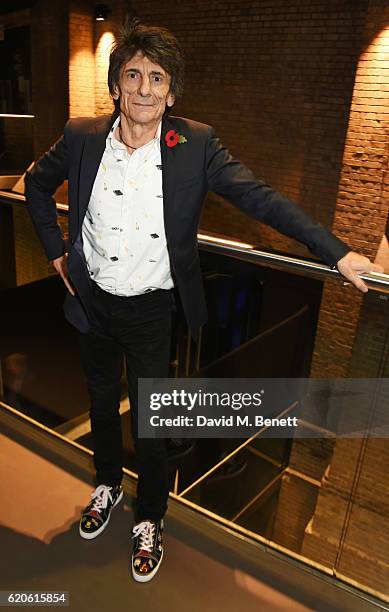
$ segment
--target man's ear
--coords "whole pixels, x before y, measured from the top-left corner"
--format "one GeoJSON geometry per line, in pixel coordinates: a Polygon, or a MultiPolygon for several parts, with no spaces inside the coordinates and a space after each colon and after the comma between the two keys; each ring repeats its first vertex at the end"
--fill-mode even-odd
{"type": "Polygon", "coordinates": [[[169,91],[166,102],[169,107],[171,107],[174,105],[175,99],[175,95],[170,92],[169,91]]]}
{"type": "Polygon", "coordinates": [[[116,100],[119,98],[120,94],[119,90],[117,86],[115,86],[114,89],[113,99],[116,100]]]}

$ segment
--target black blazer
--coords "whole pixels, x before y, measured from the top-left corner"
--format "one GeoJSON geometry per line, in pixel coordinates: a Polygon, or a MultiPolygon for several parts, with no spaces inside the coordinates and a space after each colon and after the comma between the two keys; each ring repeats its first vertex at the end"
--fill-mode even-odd
{"type": "MultiPolygon", "coordinates": [[[[180,117],[166,116],[162,120],[161,149],[165,231],[173,280],[179,292],[184,312],[193,337],[197,340],[200,327],[208,320],[198,255],[197,232],[204,199],[208,190],[223,196],[248,215],[305,244],[313,254],[332,266],[349,251],[349,247],[293,203],[262,181],[257,179],[249,169],[231,156],[227,149],[223,147],[211,126],[180,117]],[[186,137],[186,142],[172,147],[167,146],[165,136],[170,129],[186,137]]],[[[60,139],[40,158],[26,175],[25,184],[29,212],[48,259],[53,260],[68,251],[68,272],[76,291],[75,297],[67,292],[64,304],[65,317],[80,331],[85,332],[89,329],[88,315],[91,297],[91,283],[82,246],[81,228],[97,172],[105,147],[106,138],[117,114],[92,118],[79,118],[69,120],[60,139]],[[56,208],[53,195],[64,179],[68,179],[69,229],[69,243],[63,240],[57,221],[56,208]]]]}

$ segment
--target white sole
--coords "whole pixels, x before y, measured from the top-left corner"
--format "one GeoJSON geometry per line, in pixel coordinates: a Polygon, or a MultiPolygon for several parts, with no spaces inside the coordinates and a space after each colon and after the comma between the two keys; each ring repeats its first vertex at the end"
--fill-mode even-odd
{"type": "Polygon", "coordinates": [[[93,539],[99,535],[107,526],[109,522],[112,510],[116,507],[123,497],[123,491],[121,491],[121,492],[111,509],[111,511],[106,522],[97,530],[94,532],[90,534],[83,532],[81,528],[81,523],[79,526],[79,532],[81,537],[88,540],[93,539]]]}
{"type": "Polygon", "coordinates": [[[160,560],[158,564],[149,574],[145,575],[140,575],[135,572],[133,565],[133,559],[131,560],[132,574],[133,577],[136,581],[141,582],[147,582],[151,580],[155,575],[158,571],[163,558],[163,549],[162,552],[160,560]]]}

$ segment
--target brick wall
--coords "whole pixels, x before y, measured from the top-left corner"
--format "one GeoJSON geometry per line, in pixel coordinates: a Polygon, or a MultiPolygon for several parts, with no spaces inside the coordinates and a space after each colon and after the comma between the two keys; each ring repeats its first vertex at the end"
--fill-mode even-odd
{"type": "MultiPolygon", "coordinates": [[[[154,0],[130,3],[134,11],[147,22],[169,27],[182,41],[187,60],[185,95],[173,112],[214,125],[231,152],[251,167],[257,175],[302,205],[319,220],[328,225],[332,223],[356,67],[362,44],[362,35],[367,2],[302,0],[293,3],[277,0],[255,2],[244,0],[205,1],[189,0],[184,3],[161,3],[154,0]]],[[[211,197],[204,213],[203,228],[213,229],[266,246],[307,254],[306,248],[255,222],[248,224],[245,216],[218,198],[211,197]]]]}
{"type": "MultiPolygon", "coordinates": [[[[389,564],[386,552],[388,545],[385,539],[389,493],[386,481],[389,464],[389,451],[387,440],[337,440],[327,475],[323,480],[316,507],[303,542],[303,552],[310,558],[322,561],[324,555],[332,559],[337,574],[364,584],[388,599],[389,564]]],[[[374,258],[382,237],[386,230],[389,204],[388,191],[389,66],[389,7],[379,0],[373,0],[369,5],[364,36],[364,45],[357,71],[338,193],[338,202],[334,223],[335,230],[355,248],[374,258]]],[[[388,310],[387,302],[376,295],[353,299],[352,290],[343,291],[328,285],[324,290],[312,374],[325,370],[332,354],[334,376],[377,377],[387,376],[388,364],[387,354],[388,310]],[[335,345],[334,329],[341,328],[342,349],[335,345]],[[337,310],[333,308],[334,294],[337,300],[337,310]]]]}
{"type": "MultiPolygon", "coordinates": [[[[342,163],[333,228],[335,233],[345,240],[350,246],[374,260],[387,225],[389,201],[388,194],[388,162],[389,158],[388,141],[389,113],[389,9],[382,0],[371,0],[363,38],[364,43],[357,69],[342,163]]],[[[338,284],[327,282],[324,290],[312,369],[312,375],[317,376],[331,368],[331,375],[347,375],[362,299],[353,289],[345,290],[338,284]]]]}
{"type": "Polygon", "coordinates": [[[112,30],[112,24],[109,22],[95,22],[95,84],[96,106],[96,115],[111,113],[113,110],[112,100],[108,92],[107,77],[109,62],[109,54],[114,40],[114,36],[112,30]]]}
{"type": "Polygon", "coordinates": [[[95,114],[95,67],[94,44],[93,31],[94,33],[94,23],[91,8],[89,2],[81,2],[78,0],[71,0],[69,11],[69,117],[92,116],[95,114]]]}
{"type": "Polygon", "coordinates": [[[32,83],[32,98],[34,118],[34,149],[35,159],[48,149],[54,141],[58,138],[69,115],[68,86],[68,5],[67,0],[59,0],[54,3],[50,0],[40,0],[33,8],[31,14],[32,83]]]}

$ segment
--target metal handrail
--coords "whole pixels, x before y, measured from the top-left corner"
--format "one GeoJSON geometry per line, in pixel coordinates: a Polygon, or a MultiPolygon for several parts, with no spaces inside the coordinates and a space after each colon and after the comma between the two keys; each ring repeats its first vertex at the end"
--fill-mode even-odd
{"type": "MultiPolygon", "coordinates": [[[[212,234],[206,234],[200,231],[199,235],[199,245],[203,250],[231,257],[254,264],[264,264],[269,267],[273,267],[283,270],[288,270],[300,273],[314,273],[321,277],[342,277],[338,270],[333,270],[327,265],[318,261],[292,256],[265,251],[255,246],[246,247],[240,246],[240,247],[229,244],[229,239],[225,239],[224,242],[215,241],[215,236],[212,234]]],[[[380,292],[389,293],[389,275],[375,272],[371,272],[359,276],[366,282],[368,288],[380,292]]],[[[348,281],[344,280],[342,284],[347,285],[352,284],[348,281]]]]}
{"type": "MultiPolygon", "coordinates": [[[[281,254],[263,250],[257,246],[232,239],[222,235],[201,230],[198,233],[198,242],[201,250],[235,258],[250,263],[259,265],[263,264],[269,267],[296,272],[302,274],[306,273],[313,274],[321,278],[331,278],[342,277],[338,270],[334,270],[324,263],[311,259],[281,254]]],[[[365,282],[369,289],[383,293],[389,293],[389,274],[370,272],[360,276],[365,282]]],[[[17,193],[0,190],[0,204],[27,206],[25,196],[17,193]]],[[[65,204],[57,203],[57,212],[62,215],[67,215],[69,207],[65,204]]],[[[349,281],[343,280],[344,285],[350,285],[349,281]]]]}

